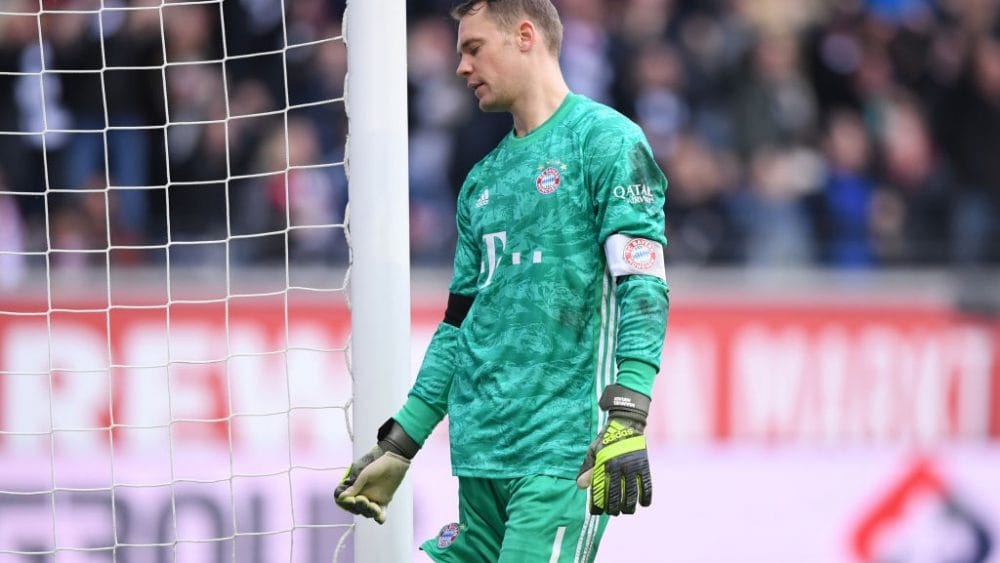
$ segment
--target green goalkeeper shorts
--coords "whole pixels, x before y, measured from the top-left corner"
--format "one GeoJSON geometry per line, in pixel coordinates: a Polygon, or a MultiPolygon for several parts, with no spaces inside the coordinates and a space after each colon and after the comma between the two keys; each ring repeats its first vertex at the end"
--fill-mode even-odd
{"type": "Polygon", "coordinates": [[[609,516],[591,516],[588,511],[587,491],[577,487],[574,480],[544,476],[531,476],[513,479],[459,478],[459,522],[443,527],[437,537],[426,541],[420,548],[435,561],[449,563],[550,563],[593,562],[609,516]]]}

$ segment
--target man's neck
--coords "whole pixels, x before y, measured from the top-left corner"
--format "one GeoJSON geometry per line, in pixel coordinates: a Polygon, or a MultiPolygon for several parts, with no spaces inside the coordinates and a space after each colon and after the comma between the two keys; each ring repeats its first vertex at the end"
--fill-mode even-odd
{"type": "Polygon", "coordinates": [[[565,99],[569,90],[557,65],[554,70],[548,69],[537,74],[542,78],[527,82],[532,86],[525,91],[521,98],[510,110],[513,117],[515,135],[521,138],[540,126],[556,112],[565,99]]]}

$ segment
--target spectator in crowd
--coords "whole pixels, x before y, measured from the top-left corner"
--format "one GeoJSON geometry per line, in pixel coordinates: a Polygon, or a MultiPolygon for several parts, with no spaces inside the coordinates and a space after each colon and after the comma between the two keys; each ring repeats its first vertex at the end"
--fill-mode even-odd
{"type": "MultiPolygon", "coordinates": [[[[102,93],[100,84],[101,48],[96,15],[81,12],[68,12],[43,16],[40,21],[45,59],[43,63],[45,69],[55,69],[51,75],[47,74],[44,87],[48,96],[49,78],[59,86],[52,93],[52,100],[58,108],[66,112],[66,123],[58,128],[49,122],[51,109],[46,107],[42,116],[48,129],[73,130],[59,134],[65,137],[65,158],[58,169],[49,171],[50,186],[61,188],[82,188],[103,168],[104,158],[103,130],[105,126],[102,93]],[[63,73],[63,70],[88,71],[84,72],[63,73]]],[[[81,8],[80,2],[69,2],[67,8],[81,8]]]]}
{"type": "MultiPolygon", "coordinates": [[[[180,123],[167,129],[166,154],[161,153],[160,160],[166,162],[169,182],[164,199],[165,213],[170,219],[170,232],[161,234],[162,239],[174,242],[201,242],[224,239],[226,231],[225,186],[229,165],[234,173],[246,173],[245,163],[239,150],[246,137],[232,137],[232,146],[228,143],[227,126],[221,121],[226,117],[225,96],[220,68],[213,65],[181,65],[170,68],[167,73],[167,101],[170,119],[180,123]]],[[[182,244],[171,248],[171,258],[180,263],[192,264],[220,258],[221,248],[217,245],[182,244]]],[[[196,56],[197,46],[207,44],[207,39],[199,34],[207,32],[207,25],[194,23],[191,30],[184,32],[177,51],[168,51],[168,59],[175,55],[180,61],[185,57],[196,56]]],[[[190,6],[191,14],[200,13],[203,6],[190,6]]]]}
{"type": "MultiPolygon", "coordinates": [[[[115,244],[138,244],[149,240],[150,190],[154,175],[151,171],[160,162],[152,159],[153,147],[163,145],[163,126],[166,122],[162,74],[159,67],[163,62],[163,50],[159,39],[160,19],[155,10],[132,10],[124,12],[114,12],[102,20],[106,37],[104,54],[108,67],[127,67],[135,70],[115,70],[104,73],[109,129],[106,137],[108,156],[108,180],[114,189],[110,192],[114,211],[112,239],[115,244]]],[[[103,160],[95,165],[98,172],[103,171],[103,160]]]]}
{"type": "Polygon", "coordinates": [[[801,267],[813,263],[818,255],[807,197],[814,191],[819,180],[816,159],[808,149],[797,149],[769,146],[763,146],[755,151],[750,160],[747,183],[737,198],[738,219],[744,246],[742,251],[748,267],[801,267]]]}
{"type": "Polygon", "coordinates": [[[748,54],[750,61],[748,68],[749,75],[741,81],[734,94],[732,104],[732,117],[737,151],[745,157],[755,154],[759,149],[769,146],[785,147],[814,140],[817,129],[817,108],[814,91],[800,69],[797,44],[792,37],[785,35],[767,35],[762,37],[748,54]]]}
{"type": "MultiPolygon", "coordinates": [[[[37,38],[37,23],[31,16],[0,15],[0,72],[0,109],[0,165],[0,169],[6,173],[0,175],[0,190],[10,190],[22,192],[43,192],[45,183],[40,180],[41,170],[28,165],[28,144],[22,135],[12,134],[25,132],[21,106],[18,99],[19,85],[23,83],[22,77],[11,73],[20,72],[22,54],[37,38]]],[[[7,220],[5,230],[8,240],[25,238],[28,227],[27,220],[42,212],[44,207],[40,197],[28,197],[20,196],[9,200],[7,210],[4,216],[7,220]],[[11,225],[18,225],[16,231],[11,225]]],[[[13,14],[27,8],[23,2],[13,2],[9,8],[13,14]]]]}
{"type": "Polygon", "coordinates": [[[668,247],[667,252],[670,259],[680,263],[710,265],[734,262],[738,258],[739,240],[731,202],[732,194],[728,192],[738,168],[735,156],[730,152],[712,150],[698,134],[686,133],[678,137],[663,168],[671,170],[670,187],[670,204],[666,210],[668,247]]]}
{"type": "Polygon", "coordinates": [[[872,200],[876,187],[874,179],[868,174],[872,158],[871,144],[860,115],[851,110],[843,109],[832,113],[826,137],[823,143],[828,167],[821,198],[822,215],[819,222],[822,232],[822,255],[825,261],[833,266],[845,268],[861,268],[874,266],[876,261],[871,230],[872,200]]]}
{"type": "Polygon", "coordinates": [[[336,251],[343,250],[337,244],[342,236],[342,228],[325,225],[343,223],[343,211],[346,204],[346,184],[336,182],[327,168],[306,168],[321,162],[320,145],[315,123],[302,119],[291,119],[287,126],[287,142],[285,128],[273,129],[262,147],[272,170],[292,169],[285,174],[271,177],[272,207],[279,211],[283,224],[288,208],[290,259],[302,263],[329,262],[336,251]]]}
{"type": "MultiPolygon", "coordinates": [[[[894,98],[885,115],[883,134],[879,138],[878,152],[881,156],[879,175],[887,192],[893,195],[896,209],[900,209],[903,214],[900,232],[889,233],[879,228],[879,253],[887,263],[901,263],[928,264],[941,263],[947,258],[949,250],[945,243],[948,239],[948,196],[949,177],[938,148],[934,144],[923,109],[914,97],[903,93],[894,98]]],[[[885,220],[874,224],[888,227],[891,221],[885,220]]]]}
{"type": "Polygon", "coordinates": [[[410,30],[408,54],[408,63],[410,90],[409,101],[409,170],[411,206],[410,242],[413,252],[430,260],[450,261],[455,234],[454,223],[454,199],[449,172],[452,168],[455,149],[454,128],[471,114],[468,95],[460,81],[454,80],[454,56],[455,40],[454,25],[442,18],[427,18],[416,23],[410,30]]]}
{"type": "Polygon", "coordinates": [[[974,265],[997,259],[997,241],[1000,237],[1000,129],[1000,37],[991,35],[985,35],[975,39],[965,75],[948,95],[939,116],[940,137],[954,170],[953,199],[951,226],[952,256],[961,265],[974,265]]]}
{"type": "Polygon", "coordinates": [[[561,56],[561,64],[564,71],[567,83],[573,91],[603,103],[612,103],[612,86],[618,78],[616,69],[611,58],[612,50],[612,39],[603,23],[606,19],[604,0],[564,0],[561,4],[561,16],[564,27],[563,43],[564,47],[561,56]]]}
{"type": "Polygon", "coordinates": [[[638,52],[633,71],[634,89],[634,99],[633,110],[636,122],[642,127],[650,141],[651,145],[659,158],[665,158],[673,152],[679,136],[690,124],[692,111],[688,101],[681,96],[684,76],[682,63],[677,52],[664,41],[656,41],[644,45],[638,52]]]}
{"type": "Polygon", "coordinates": [[[723,13],[714,18],[710,13],[696,12],[684,18],[678,25],[676,45],[684,68],[683,88],[679,92],[687,101],[691,108],[691,122],[696,131],[711,145],[732,148],[734,132],[732,120],[729,113],[731,93],[742,79],[742,60],[752,40],[753,33],[744,20],[723,13]]]}
{"type": "MultiPolygon", "coordinates": [[[[40,34],[37,19],[17,15],[11,16],[5,27],[12,32],[13,41],[8,44],[13,50],[8,71],[18,73],[14,81],[14,102],[8,109],[18,122],[14,131],[27,134],[18,138],[20,146],[15,149],[18,159],[11,162],[10,170],[15,171],[12,180],[19,190],[42,193],[48,186],[68,187],[77,179],[68,177],[67,148],[71,140],[68,130],[72,127],[72,116],[64,101],[63,95],[64,87],[62,74],[53,72],[42,74],[43,69],[57,68],[53,60],[56,51],[51,44],[52,38],[70,26],[64,24],[56,25],[48,22],[41,26],[40,34]]],[[[43,200],[32,198],[24,200],[33,203],[26,211],[33,216],[28,219],[33,224],[44,211],[43,200]]],[[[27,3],[15,3],[23,10],[28,11],[31,6],[27,3]]]]}

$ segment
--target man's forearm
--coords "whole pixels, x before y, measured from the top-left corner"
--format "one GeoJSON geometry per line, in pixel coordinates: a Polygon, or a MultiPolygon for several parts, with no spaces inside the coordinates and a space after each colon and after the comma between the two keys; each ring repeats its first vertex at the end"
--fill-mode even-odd
{"type": "Polygon", "coordinates": [[[659,369],[669,307],[668,288],[663,280],[655,276],[631,275],[620,278],[616,291],[616,296],[620,312],[617,343],[616,361],[620,369],[619,383],[651,397],[653,378],[659,369]]]}
{"type": "Polygon", "coordinates": [[[415,383],[411,390],[407,401],[394,418],[415,441],[422,445],[431,432],[447,413],[449,393],[454,372],[460,329],[474,302],[474,296],[467,296],[451,293],[449,297],[444,319],[433,336],[415,383]]]}

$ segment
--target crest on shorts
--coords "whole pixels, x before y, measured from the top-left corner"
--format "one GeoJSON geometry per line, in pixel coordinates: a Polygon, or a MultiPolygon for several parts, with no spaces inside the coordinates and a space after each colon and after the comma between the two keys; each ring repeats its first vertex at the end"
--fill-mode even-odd
{"type": "Polygon", "coordinates": [[[437,540],[437,547],[442,549],[450,546],[458,537],[461,531],[461,526],[457,523],[449,523],[440,530],[437,540]]]}
{"type": "Polygon", "coordinates": [[[559,186],[562,180],[561,171],[567,170],[567,165],[557,160],[551,160],[542,165],[537,166],[540,172],[536,178],[536,188],[539,193],[543,195],[547,195],[555,191],[559,186]]]}
{"type": "Polygon", "coordinates": [[[626,263],[637,270],[646,270],[653,266],[657,259],[657,245],[649,240],[643,239],[632,239],[625,247],[623,253],[623,257],[626,263]]]}

